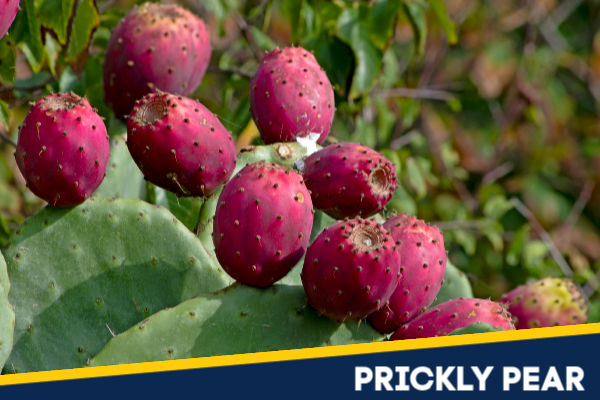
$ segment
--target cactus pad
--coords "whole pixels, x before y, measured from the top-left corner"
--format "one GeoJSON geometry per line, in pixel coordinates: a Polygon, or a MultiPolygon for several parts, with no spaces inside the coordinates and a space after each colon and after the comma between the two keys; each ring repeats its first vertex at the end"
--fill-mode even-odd
{"type": "Polygon", "coordinates": [[[231,287],[214,294],[203,295],[183,303],[172,309],[161,311],[114,338],[91,362],[91,366],[209,356],[334,345],[383,340],[382,336],[365,324],[350,322],[339,324],[317,314],[312,308],[307,306],[302,286],[275,285],[264,290],[236,284],[231,287]]]}
{"type": "Polygon", "coordinates": [[[444,276],[444,280],[440,290],[435,300],[432,304],[431,307],[438,305],[452,299],[463,297],[464,298],[473,298],[473,292],[469,281],[466,275],[459,269],[452,264],[448,258],[444,276]]]}
{"type": "Polygon", "coordinates": [[[77,207],[69,209],[46,208],[27,220],[10,238],[5,254],[12,286],[8,300],[18,309],[15,331],[14,348],[6,372],[57,369],[84,366],[109,340],[113,335],[122,332],[156,311],[175,305],[200,293],[219,290],[231,282],[198,239],[164,208],[150,205],[142,201],[125,199],[113,200],[93,198],[77,207]]]}
{"type": "Polygon", "coordinates": [[[10,286],[6,268],[6,264],[2,255],[0,253],[0,370],[1,370],[10,353],[12,347],[15,316],[14,311],[8,300],[8,294],[10,286]]]}

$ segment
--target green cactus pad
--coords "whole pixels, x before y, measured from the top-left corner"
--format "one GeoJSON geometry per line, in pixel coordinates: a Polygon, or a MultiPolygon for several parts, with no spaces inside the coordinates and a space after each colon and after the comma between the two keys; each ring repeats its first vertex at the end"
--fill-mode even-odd
{"type": "Polygon", "coordinates": [[[0,253],[0,370],[1,370],[11,351],[13,343],[13,335],[15,320],[15,316],[14,311],[8,300],[8,296],[10,285],[7,273],[7,269],[5,261],[2,255],[0,253]]]}
{"type": "Polygon", "coordinates": [[[131,157],[124,139],[118,136],[111,138],[111,153],[105,177],[102,183],[94,193],[95,197],[112,197],[140,199],[144,198],[146,185],[143,175],[131,157]]]}
{"type": "MultiPolygon", "coordinates": [[[[331,225],[337,221],[321,211],[316,211],[314,215],[313,224],[311,234],[310,242],[312,243],[315,237],[320,233],[327,227],[331,225]]],[[[288,285],[302,285],[301,277],[300,275],[303,267],[304,261],[304,256],[292,269],[286,276],[281,279],[278,283],[288,285]]]]}
{"type": "Polygon", "coordinates": [[[489,324],[480,322],[476,322],[465,327],[457,329],[448,334],[448,336],[460,335],[467,334],[483,333],[492,332],[503,331],[503,329],[493,326],[489,324]]]}
{"type": "Polygon", "coordinates": [[[157,187],[145,181],[142,173],[137,166],[131,156],[124,138],[118,136],[111,139],[111,154],[105,179],[93,195],[97,197],[142,199],[147,200],[153,196],[153,203],[161,205],[168,209],[185,225],[191,230],[195,226],[203,199],[191,197],[179,198],[173,193],[157,187]]]}
{"type": "Polygon", "coordinates": [[[198,239],[164,208],[137,200],[123,199],[112,200],[93,198],[77,207],[68,209],[46,208],[27,220],[11,237],[5,253],[12,285],[9,298],[17,311],[14,348],[5,372],[58,369],[84,366],[114,335],[124,331],[153,313],[204,292],[211,292],[227,286],[231,281],[198,239]]]}
{"type": "Polygon", "coordinates": [[[467,277],[463,272],[456,267],[448,259],[444,277],[444,282],[434,302],[431,307],[441,304],[451,299],[463,297],[464,298],[472,298],[473,294],[471,286],[467,277]]]}
{"type": "Polygon", "coordinates": [[[229,288],[214,294],[200,296],[182,303],[176,307],[156,314],[114,338],[91,362],[91,366],[210,356],[347,344],[383,340],[382,336],[365,323],[349,322],[338,324],[325,317],[321,317],[307,304],[305,295],[301,286],[276,285],[265,289],[254,288],[235,283],[229,288]]]}
{"type": "MultiPolygon", "coordinates": [[[[296,161],[300,159],[306,155],[306,148],[297,143],[291,142],[289,143],[275,143],[270,145],[254,146],[249,146],[241,149],[237,156],[236,173],[247,164],[263,160],[289,168],[293,168],[296,161]]],[[[316,149],[320,149],[319,145],[316,149]]]]}

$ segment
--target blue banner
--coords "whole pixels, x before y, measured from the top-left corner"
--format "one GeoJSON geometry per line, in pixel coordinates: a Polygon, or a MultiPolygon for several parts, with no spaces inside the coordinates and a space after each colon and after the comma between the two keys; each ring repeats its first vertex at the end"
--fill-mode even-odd
{"type": "Polygon", "coordinates": [[[468,335],[449,337],[295,350],[150,363],[8,375],[0,376],[0,399],[37,398],[86,399],[143,398],[261,398],[307,399],[368,398],[426,398],[461,399],[488,396],[492,398],[593,398],[600,399],[600,324],[584,325],[468,335]]]}

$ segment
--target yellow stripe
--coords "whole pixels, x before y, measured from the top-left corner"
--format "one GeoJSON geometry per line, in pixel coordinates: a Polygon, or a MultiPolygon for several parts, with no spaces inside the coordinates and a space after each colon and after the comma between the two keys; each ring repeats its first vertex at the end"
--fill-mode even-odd
{"type": "Polygon", "coordinates": [[[27,373],[0,376],[0,385],[7,385],[112,376],[132,374],[160,372],[215,367],[273,362],[375,353],[478,344],[550,338],[580,335],[596,334],[600,333],[600,323],[588,324],[488,333],[441,337],[336,346],[288,350],[221,356],[130,364],[27,373]]]}

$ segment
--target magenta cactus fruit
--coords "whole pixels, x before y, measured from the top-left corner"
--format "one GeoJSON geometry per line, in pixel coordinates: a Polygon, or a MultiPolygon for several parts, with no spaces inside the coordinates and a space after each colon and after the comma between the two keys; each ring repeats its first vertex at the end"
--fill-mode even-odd
{"type": "Polygon", "coordinates": [[[256,163],[249,164],[239,171],[225,186],[219,198],[214,220],[213,237],[217,259],[228,274],[238,281],[251,286],[266,287],[281,279],[300,261],[308,246],[313,219],[313,212],[311,199],[300,175],[289,169],[270,163],[261,161],[256,163]]]}
{"type": "Polygon", "coordinates": [[[393,333],[389,340],[409,339],[430,337],[445,336],[458,329],[466,327],[474,323],[485,323],[497,328],[504,330],[514,330],[515,328],[510,315],[501,304],[490,300],[471,298],[456,298],[438,305],[404,324],[393,333]]]}
{"type": "Polygon", "coordinates": [[[250,108],[252,116],[260,132],[262,140],[267,143],[296,141],[296,137],[303,137],[311,133],[319,134],[318,143],[323,143],[328,135],[333,120],[335,108],[333,89],[326,74],[319,65],[313,54],[300,47],[290,47],[281,49],[275,49],[264,56],[256,73],[250,83],[250,108]]]}
{"type": "Polygon", "coordinates": [[[330,145],[314,153],[306,159],[303,174],[316,208],[337,219],[370,216],[382,210],[391,199],[397,187],[397,178],[393,164],[380,154],[366,146],[355,143],[340,143],[330,145]]]}
{"type": "Polygon", "coordinates": [[[228,181],[234,170],[236,153],[232,137],[214,114],[201,104],[191,99],[162,92],[155,92],[145,96],[136,104],[127,121],[127,143],[130,153],[147,180],[180,196],[209,196],[221,185],[228,181]]]}
{"type": "Polygon", "coordinates": [[[447,260],[443,236],[439,229],[429,225],[423,221],[411,216],[401,215],[389,218],[383,226],[390,234],[400,250],[401,258],[401,266],[400,270],[403,276],[398,286],[387,303],[379,310],[375,312],[368,317],[369,322],[379,331],[383,333],[390,333],[425,310],[435,299],[442,286],[447,260]]]}
{"type": "Polygon", "coordinates": [[[374,221],[358,218],[335,223],[321,232],[307,250],[302,272],[302,283],[309,302],[319,313],[339,322],[346,320],[360,320],[381,307],[389,300],[400,279],[400,252],[389,233],[379,224],[374,221]]]}
{"type": "Polygon", "coordinates": [[[92,108],[87,100],[74,94],[56,93],[42,98],[32,107],[20,128],[15,156],[19,168],[32,192],[55,207],[70,207],[81,203],[91,196],[104,178],[110,153],[110,147],[106,129],[102,119],[92,108]]]}
{"type": "Polygon", "coordinates": [[[19,4],[20,0],[0,0],[0,39],[4,37],[8,31],[14,20],[18,11],[19,4]]]}
{"type": "Polygon", "coordinates": [[[564,325],[581,324],[587,321],[587,303],[579,288],[570,279],[556,278],[545,278],[518,287],[502,296],[500,300],[508,309],[512,316],[517,329],[523,329],[564,325]]]}
{"type": "Polygon", "coordinates": [[[171,4],[145,3],[139,7],[135,7],[122,19],[113,32],[107,46],[103,69],[103,77],[106,102],[111,105],[117,117],[121,118],[129,114],[136,100],[156,89],[185,96],[193,92],[200,83],[208,66],[211,54],[210,35],[204,23],[199,17],[179,6],[171,4]]]}

